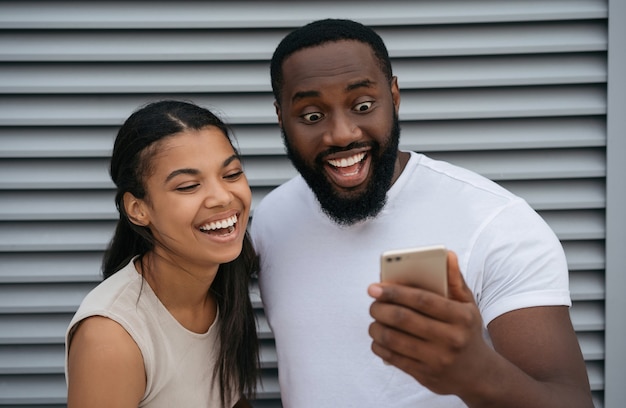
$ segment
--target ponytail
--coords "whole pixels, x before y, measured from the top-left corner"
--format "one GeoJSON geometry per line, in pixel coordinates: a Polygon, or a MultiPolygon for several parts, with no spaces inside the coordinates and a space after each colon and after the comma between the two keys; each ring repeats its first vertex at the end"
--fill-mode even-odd
{"type": "Polygon", "coordinates": [[[106,279],[127,265],[134,256],[142,256],[154,247],[152,236],[147,228],[137,226],[129,221],[124,211],[122,210],[113,236],[104,255],[102,263],[102,268],[103,278],[106,279]]]}

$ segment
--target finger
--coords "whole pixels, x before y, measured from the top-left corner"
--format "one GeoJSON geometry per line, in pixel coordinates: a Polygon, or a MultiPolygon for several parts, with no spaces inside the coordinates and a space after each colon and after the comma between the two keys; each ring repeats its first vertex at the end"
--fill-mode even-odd
{"type": "Polygon", "coordinates": [[[442,319],[449,314],[448,308],[452,307],[451,303],[445,298],[439,295],[420,288],[388,283],[377,283],[371,285],[368,289],[369,294],[376,299],[376,302],[393,304],[404,307],[436,319],[442,319]]]}
{"type": "Polygon", "coordinates": [[[473,294],[465,282],[459,267],[457,255],[452,251],[448,251],[447,263],[448,279],[448,284],[449,298],[452,299],[463,302],[474,302],[473,294]]]}
{"type": "Polygon", "coordinates": [[[429,383],[430,375],[432,368],[418,357],[411,357],[402,353],[398,353],[377,342],[373,341],[371,347],[372,352],[383,360],[387,364],[392,365],[402,370],[413,377],[418,381],[424,384],[429,383]]]}
{"type": "Polygon", "coordinates": [[[374,324],[378,324],[382,327],[377,330],[380,335],[379,340],[384,344],[384,338],[383,334],[397,332],[401,332],[424,340],[433,341],[438,341],[438,339],[445,338],[448,328],[447,323],[421,313],[407,307],[391,303],[376,301],[370,306],[370,314],[375,320],[374,324]],[[388,330],[383,331],[383,327],[388,330]]]}
{"type": "Polygon", "coordinates": [[[379,357],[387,364],[397,366],[403,362],[405,367],[408,367],[407,361],[410,361],[410,364],[423,366],[423,364],[418,361],[394,352],[378,343],[372,341],[371,349],[375,355],[379,357]]]}
{"type": "Polygon", "coordinates": [[[371,284],[368,288],[368,294],[372,297],[376,299],[378,299],[383,293],[383,289],[381,285],[376,283],[375,284],[371,284]]]}
{"type": "Polygon", "coordinates": [[[382,358],[385,363],[392,365],[400,369],[414,378],[420,383],[434,392],[441,393],[451,393],[441,386],[442,383],[441,376],[437,375],[437,372],[423,362],[394,352],[376,343],[372,343],[371,350],[378,356],[382,358]]]}
{"type": "Polygon", "coordinates": [[[400,355],[404,356],[408,358],[420,361],[424,358],[424,351],[428,342],[417,336],[412,336],[377,322],[373,322],[369,328],[369,334],[373,341],[372,346],[375,353],[388,362],[393,362],[400,355]]]}

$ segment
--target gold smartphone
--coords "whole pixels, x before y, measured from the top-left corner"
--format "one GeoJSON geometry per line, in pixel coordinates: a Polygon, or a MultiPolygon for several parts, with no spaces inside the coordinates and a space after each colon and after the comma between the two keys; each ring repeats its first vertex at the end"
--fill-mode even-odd
{"type": "Polygon", "coordinates": [[[447,279],[447,249],[442,245],[435,245],[431,246],[419,247],[384,251],[381,256],[381,281],[395,283],[422,288],[447,297],[448,288],[447,279]]]}

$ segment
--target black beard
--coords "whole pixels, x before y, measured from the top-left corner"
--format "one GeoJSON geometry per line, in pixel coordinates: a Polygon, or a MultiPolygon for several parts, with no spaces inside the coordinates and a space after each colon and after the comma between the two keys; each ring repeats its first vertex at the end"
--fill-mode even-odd
{"type": "Polygon", "coordinates": [[[281,131],[288,158],[304,179],[315,195],[323,211],[336,223],[342,226],[349,226],[366,219],[375,217],[385,206],[387,198],[387,192],[391,185],[398,151],[400,130],[397,116],[394,112],[391,132],[382,145],[376,142],[368,143],[353,143],[343,148],[332,148],[318,155],[312,165],[307,163],[305,159],[290,145],[288,136],[282,128],[281,131]],[[329,154],[367,146],[372,148],[367,154],[371,155],[371,161],[370,178],[364,191],[360,193],[340,193],[335,190],[325,175],[323,158],[329,154]]]}

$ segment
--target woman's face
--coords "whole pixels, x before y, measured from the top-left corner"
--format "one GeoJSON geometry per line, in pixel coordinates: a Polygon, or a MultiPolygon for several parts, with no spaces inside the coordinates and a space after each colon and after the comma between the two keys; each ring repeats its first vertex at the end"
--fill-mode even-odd
{"type": "Polygon", "coordinates": [[[241,251],[251,205],[251,192],[240,161],[226,136],[217,127],[209,126],[199,130],[186,131],[163,139],[156,146],[156,153],[152,155],[148,164],[149,171],[144,184],[146,188],[146,197],[141,200],[133,199],[135,204],[126,208],[133,222],[146,226],[151,230],[156,242],[155,251],[181,265],[214,266],[234,260],[241,251]]]}

